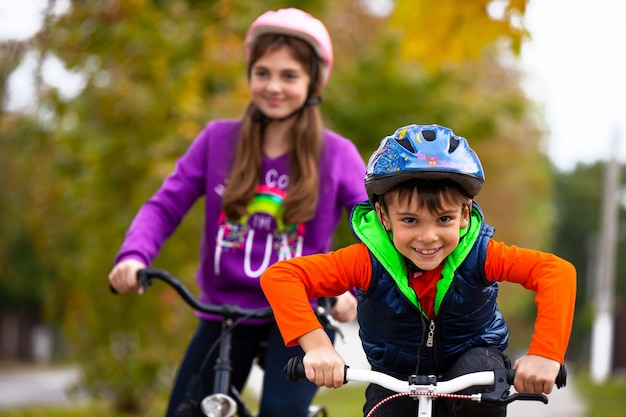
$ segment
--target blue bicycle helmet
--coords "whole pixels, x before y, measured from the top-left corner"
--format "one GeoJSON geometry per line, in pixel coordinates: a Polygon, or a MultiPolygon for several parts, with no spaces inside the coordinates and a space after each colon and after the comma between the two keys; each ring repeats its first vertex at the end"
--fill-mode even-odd
{"type": "Polygon", "coordinates": [[[366,191],[371,202],[375,202],[376,196],[382,195],[400,183],[412,179],[450,179],[458,183],[467,193],[470,198],[476,196],[480,191],[484,182],[484,172],[478,156],[470,147],[466,139],[455,135],[453,131],[445,127],[437,125],[417,125],[413,124],[397,129],[393,135],[385,137],[381,142],[379,148],[373,153],[368,162],[365,180],[366,191]]]}

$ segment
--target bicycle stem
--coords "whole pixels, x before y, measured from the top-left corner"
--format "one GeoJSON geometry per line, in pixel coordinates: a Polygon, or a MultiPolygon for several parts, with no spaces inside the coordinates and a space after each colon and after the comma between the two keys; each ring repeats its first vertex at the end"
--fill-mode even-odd
{"type": "Polygon", "coordinates": [[[214,379],[214,392],[227,394],[229,393],[230,379],[230,374],[232,370],[230,362],[230,355],[232,335],[230,331],[233,325],[234,321],[232,318],[226,318],[223,322],[221,339],[219,346],[219,354],[214,367],[215,372],[214,379]]]}

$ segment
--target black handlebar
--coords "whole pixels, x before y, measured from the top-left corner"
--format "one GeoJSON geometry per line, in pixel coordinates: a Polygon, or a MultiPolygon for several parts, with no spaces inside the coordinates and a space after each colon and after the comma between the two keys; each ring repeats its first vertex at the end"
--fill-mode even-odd
{"type": "Polygon", "coordinates": [[[561,364],[555,383],[558,389],[565,387],[567,383],[567,369],[565,365],[561,364]]]}
{"type": "MultiPolygon", "coordinates": [[[[158,279],[170,285],[181,297],[187,304],[197,311],[220,315],[224,317],[237,318],[245,317],[248,318],[267,318],[272,317],[273,313],[270,307],[258,309],[248,309],[233,305],[228,304],[222,305],[213,305],[204,303],[194,297],[184,284],[176,277],[164,270],[155,268],[140,269],[137,273],[137,280],[138,284],[147,290],[152,283],[154,279],[158,279]]],[[[116,293],[115,289],[109,284],[111,292],[116,293]]]]}
{"type": "MultiPolygon", "coordinates": [[[[287,363],[283,369],[287,376],[289,380],[293,382],[297,382],[301,378],[305,378],[305,370],[303,362],[301,357],[292,357],[287,363]]],[[[345,375],[348,368],[346,364],[344,372],[344,383],[347,383],[345,375]]]]}
{"type": "MultiPolygon", "coordinates": [[[[267,307],[258,309],[247,309],[232,304],[220,305],[212,305],[204,303],[194,297],[184,284],[177,278],[168,272],[164,270],[156,268],[145,268],[137,271],[137,284],[146,290],[151,286],[154,279],[158,279],[166,283],[176,290],[176,291],[187,304],[197,311],[220,315],[225,318],[267,318],[272,317],[273,313],[271,307],[267,307]]],[[[316,310],[316,314],[324,327],[335,330],[343,337],[339,328],[337,328],[331,314],[331,310],[336,301],[336,297],[322,297],[318,299],[318,307],[316,310]]],[[[118,293],[114,287],[109,282],[109,290],[114,294],[118,293]]]]}
{"type": "MultiPolygon", "coordinates": [[[[514,369],[494,369],[495,377],[495,382],[493,391],[482,394],[482,401],[487,402],[503,403],[507,404],[511,402],[519,400],[536,401],[540,401],[547,405],[549,399],[545,394],[523,393],[515,393],[511,395],[509,393],[510,386],[513,385],[516,373],[514,369]]],[[[561,364],[559,371],[555,380],[555,384],[559,389],[566,386],[567,374],[567,370],[564,364],[561,364]]]]}
{"type": "MultiPolygon", "coordinates": [[[[566,386],[567,370],[563,363],[560,367],[559,371],[555,380],[555,384],[558,389],[562,388],[566,386]]],[[[513,385],[514,379],[517,372],[513,369],[505,369],[505,375],[504,377],[509,385],[513,385]]]]}

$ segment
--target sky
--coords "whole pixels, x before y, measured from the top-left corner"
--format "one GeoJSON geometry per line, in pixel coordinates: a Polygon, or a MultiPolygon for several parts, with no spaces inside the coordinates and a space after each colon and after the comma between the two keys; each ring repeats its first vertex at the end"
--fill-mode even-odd
{"type": "MultiPolygon", "coordinates": [[[[530,0],[524,22],[532,37],[523,46],[520,64],[525,74],[523,85],[528,94],[544,110],[546,124],[549,130],[545,150],[551,160],[559,170],[569,171],[579,163],[592,163],[598,160],[607,160],[614,155],[626,163],[626,68],[626,0],[530,0]]],[[[40,13],[48,0],[0,0],[0,40],[28,38],[38,30],[40,23],[40,13]]],[[[81,89],[81,76],[64,73],[62,62],[51,59],[44,64],[47,74],[46,81],[58,86],[70,96],[81,89]]],[[[31,56],[26,58],[20,74],[15,74],[10,80],[11,105],[19,108],[32,93],[27,70],[35,67],[35,59],[31,56]]],[[[57,0],[54,12],[59,13],[68,8],[69,0],[57,0]]]]}
{"type": "Polygon", "coordinates": [[[547,153],[558,169],[565,171],[573,169],[577,163],[589,163],[599,160],[607,160],[614,155],[622,162],[626,162],[626,56],[626,0],[530,0],[526,16],[525,23],[533,38],[523,46],[521,62],[527,73],[524,85],[528,94],[544,108],[547,126],[550,130],[547,146],[547,153]]]}

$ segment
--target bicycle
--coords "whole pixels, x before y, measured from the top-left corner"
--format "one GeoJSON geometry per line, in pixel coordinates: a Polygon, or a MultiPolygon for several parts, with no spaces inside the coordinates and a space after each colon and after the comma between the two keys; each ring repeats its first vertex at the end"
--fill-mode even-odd
{"type": "MultiPolygon", "coordinates": [[[[366,417],[373,417],[376,411],[385,403],[404,396],[408,396],[418,401],[418,417],[432,417],[433,400],[438,397],[470,400],[478,402],[489,402],[502,405],[506,405],[517,400],[548,402],[548,397],[544,394],[520,393],[509,394],[516,373],[514,369],[500,369],[470,373],[448,380],[440,381],[433,375],[411,375],[407,381],[396,378],[381,372],[365,369],[353,369],[345,366],[344,383],[351,381],[377,384],[396,393],[384,399],[371,409],[366,417]],[[456,393],[464,389],[474,386],[483,386],[485,385],[494,387],[482,393],[465,395],[456,393]]],[[[305,370],[301,357],[294,357],[289,360],[284,369],[291,381],[296,382],[301,378],[305,378],[305,370]]],[[[562,364],[555,382],[558,389],[566,386],[567,370],[562,364]]]]}
{"type": "MultiPolygon", "coordinates": [[[[213,393],[205,397],[200,404],[201,411],[208,417],[233,417],[236,413],[240,417],[250,417],[254,416],[241,394],[230,383],[231,364],[230,355],[232,343],[231,332],[244,318],[267,318],[273,315],[270,307],[256,310],[242,308],[235,305],[212,305],[204,303],[197,299],[180,280],[165,270],[154,268],[147,268],[137,271],[138,284],[143,286],[146,291],[155,279],[159,279],[172,287],[188,305],[197,311],[221,315],[223,319],[222,324],[222,333],[216,344],[211,349],[218,347],[218,356],[214,368],[215,372],[213,393]]],[[[319,303],[316,312],[324,324],[332,328],[334,320],[330,314],[330,302],[319,303]]],[[[327,409],[322,405],[310,405],[308,417],[327,417],[327,409]]]]}

